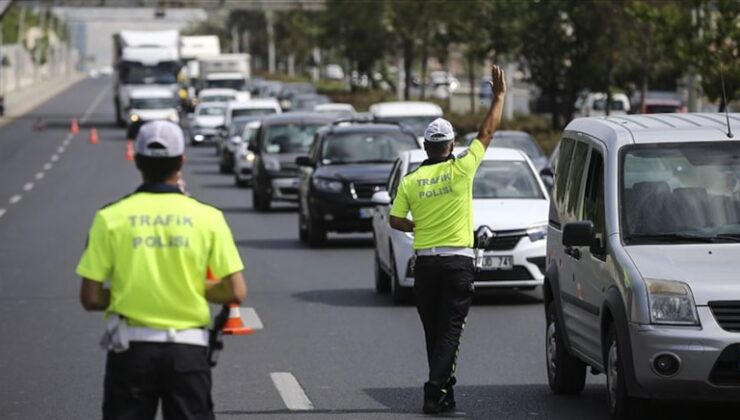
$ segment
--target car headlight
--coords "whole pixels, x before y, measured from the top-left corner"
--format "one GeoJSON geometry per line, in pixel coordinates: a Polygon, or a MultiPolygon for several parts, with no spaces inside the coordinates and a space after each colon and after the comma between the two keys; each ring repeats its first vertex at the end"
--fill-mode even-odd
{"type": "Polygon", "coordinates": [[[547,224],[543,224],[537,225],[528,228],[526,232],[531,242],[535,242],[541,240],[546,239],[547,235],[547,231],[548,227],[547,224]]]}
{"type": "Polygon", "coordinates": [[[254,153],[248,152],[245,157],[246,161],[251,162],[253,162],[255,160],[255,156],[254,153]]]}
{"type": "Polygon", "coordinates": [[[206,138],[201,134],[195,134],[193,138],[194,140],[199,142],[204,140],[206,138]]]}
{"type": "Polygon", "coordinates": [[[131,114],[129,117],[130,121],[135,123],[136,122],[140,120],[140,117],[136,114],[131,114]]]}
{"type": "Polygon", "coordinates": [[[695,303],[690,287],[685,283],[677,281],[646,279],[649,301],[651,323],[656,324],[683,325],[698,325],[699,323],[695,303]]]}
{"type": "Polygon", "coordinates": [[[340,181],[332,179],[320,178],[313,178],[313,186],[319,190],[334,193],[338,193],[343,191],[344,187],[343,183],[340,181]]]}
{"type": "Polygon", "coordinates": [[[168,115],[168,120],[169,120],[176,123],[177,122],[179,122],[179,115],[176,113],[174,112],[168,115]]]}
{"type": "Polygon", "coordinates": [[[263,157],[263,163],[266,170],[271,171],[280,171],[281,167],[280,163],[277,159],[265,157],[264,159],[263,157]]]}

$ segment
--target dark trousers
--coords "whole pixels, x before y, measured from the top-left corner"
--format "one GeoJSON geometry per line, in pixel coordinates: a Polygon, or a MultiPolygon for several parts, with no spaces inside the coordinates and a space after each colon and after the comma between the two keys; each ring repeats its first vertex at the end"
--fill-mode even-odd
{"type": "Polygon", "coordinates": [[[475,268],[473,259],[462,256],[421,256],[416,258],[415,267],[415,281],[414,290],[417,308],[424,328],[429,369],[429,379],[425,387],[426,394],[451,390],[455,382],[455,368],[461,336],[472,299],[475,268]]]}
{"type": "Polygon", "coordinates": [[[103,420],[141,420],[154,419],[161,399],[163,419],[168,420],[214,420],[211,396],[211,374],[206,347],[183,344],[131,342],[128,350],[121,353],[108,352],[104,389],[103,420]]]}

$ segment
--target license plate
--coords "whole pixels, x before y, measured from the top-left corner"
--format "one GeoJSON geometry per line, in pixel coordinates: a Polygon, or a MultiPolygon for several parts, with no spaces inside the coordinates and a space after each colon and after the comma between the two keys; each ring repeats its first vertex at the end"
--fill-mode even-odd
{"type": "Polygon", "coordinates": [[[483,256],[481,268],[485,270],[513,270],[513,256],[483,256]]]}
{"type": "Polygon", "coordinates": [[[370,207],[366,208],[361,208],[359,211],[359,216],[361,219],[365,219],[372,218],[375,213],[375,208],[373,207],[370,207]]]}

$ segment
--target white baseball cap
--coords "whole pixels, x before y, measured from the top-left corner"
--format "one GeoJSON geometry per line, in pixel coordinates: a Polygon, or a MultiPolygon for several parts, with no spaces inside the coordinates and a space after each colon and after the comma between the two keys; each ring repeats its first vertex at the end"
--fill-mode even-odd
{"type": "Polygon", "coordinates": [[[437,118],[428,125],[424,133],[424,140],[427,142],[446,142],[454,140],[455,136],[454,130],[450,122],[442,118],[437,118]]]}
{"type": "Polygon", "coordinates": [[[154,120],[146,123],[142,125],[137,135],[135,143],[135,153],[146,157],[163,158],[177,157],[183,155],[185,146],[184,136],[181,128],[176,124],[169,121],[161,120],[154,120]]]}

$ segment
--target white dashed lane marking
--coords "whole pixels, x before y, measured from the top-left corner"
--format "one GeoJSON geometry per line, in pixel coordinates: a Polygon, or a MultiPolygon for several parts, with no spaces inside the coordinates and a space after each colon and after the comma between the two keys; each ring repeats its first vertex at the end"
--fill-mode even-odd
{"type": "Polygon", "coordinates": [[[11,204],[15,204],[19,202],[22,198],[23,197],[19,194],[16,194],[9,199],[9,203],[11,204]]]}
{"type": "Polygon", "coordinates": [[[250,307],[244,307],[240,309],[241,318],[246,328],[250,328],[254,330],[260,330],[265,328],[255,309],[250,307]]]}
{"type": "Polygon", "coordinates": [[[32,182],[28,182],[30,183],[26,183],[23,187],[24,192],[25,191],[29,191],[33,189],[34,188],[34,184],[32,182]]]}
{"type": "Polygon", "coordinates": [[[1,208],[0,209],[0,217],[2,217],[6,212],[6,210],[1,208]]]}
{"type": "Polygon", "coordinates": [[[59,160],[59,156],[57,154],[53,154],[50,159],[53,162],[55,162],[59,160]]]}
{"type": "Polygon", "coordinates": [[[39,180],[43,179],[45,175],[45,173],[43,172],[38,172],[35,176],[36,179],[39,180]]]}
{"type": "Polygon", "coordinates": [[[89,118],[94,110],[97,109],[98,105],[102,100],[105,95],[108,91],[109,87],[106,86],[106,88],[102,89],[98,95],[93,101],[90,105],[81,119],[79,123],[86,123],[89,118]]]}
{"type": "Polygon", "coordinates": [[[64,153],[66,149],[64,146],[61,146],[57,148],[57,152],[60,153],[64,153]]]}
{"type": "Polygon", "coordinates": [[[51,163],[46,163],[45,165],[44,163],[43,169],[46,171],[51,170],[53,166],[53,164],[51,163]]]}
{"type": "Polygon", "coordinates": [[[272,372],[270,376],[284,403],[289,410],[300,411],[313,410],[314,406],[297,380],[294,375],[289,372],[272,372]]]}

